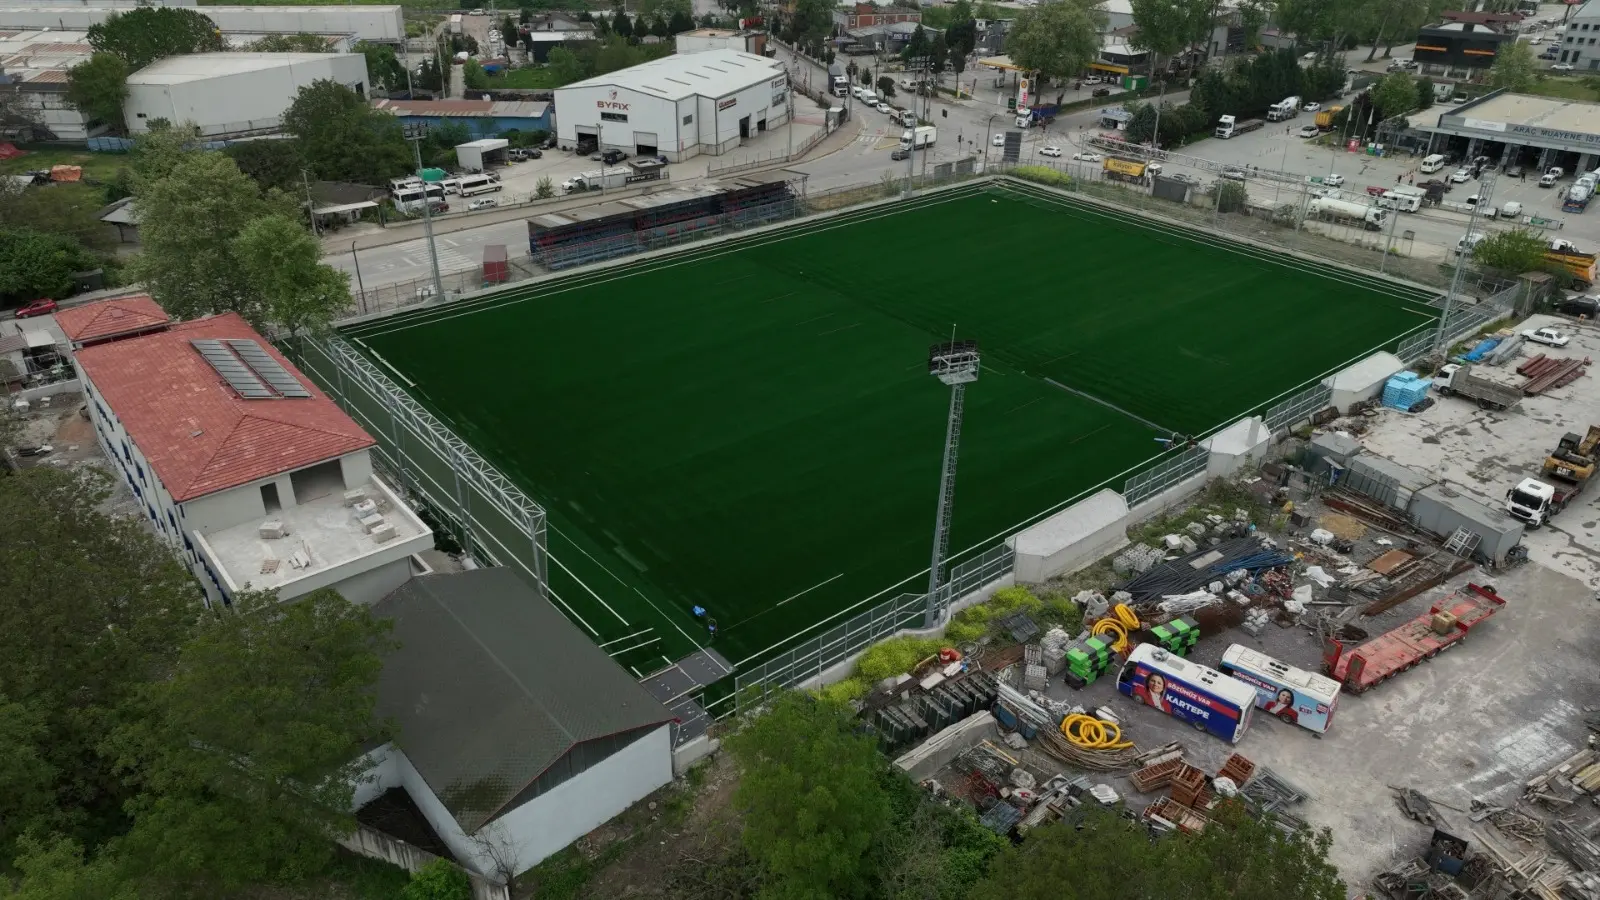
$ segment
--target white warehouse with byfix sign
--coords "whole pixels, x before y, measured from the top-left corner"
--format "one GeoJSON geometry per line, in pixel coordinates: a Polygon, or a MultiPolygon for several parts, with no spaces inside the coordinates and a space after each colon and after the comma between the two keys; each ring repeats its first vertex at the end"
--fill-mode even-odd
{"type": "Polygon", "coordinates": [[[556,90],[557,137],[561,148],[588,151],[614,149],[637,155],[661,155],[674,162],[703,153],[719,155],[735,148],[744,140],[787,123],[790,103],[788,76],[775,60],[726,49],[667,57],[572,84],[556,90]]]}

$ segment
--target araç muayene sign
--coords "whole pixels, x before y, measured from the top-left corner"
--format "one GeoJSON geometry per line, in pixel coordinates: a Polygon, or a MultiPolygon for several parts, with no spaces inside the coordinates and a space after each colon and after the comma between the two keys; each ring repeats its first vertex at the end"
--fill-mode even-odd
{"type": "Polygon", "coordinates": [[[1145,173],[1146,163],[1120,159],[1108,156],[1104,161],[1104,170],[1133,177],[1142,177],[1145,173]]]}

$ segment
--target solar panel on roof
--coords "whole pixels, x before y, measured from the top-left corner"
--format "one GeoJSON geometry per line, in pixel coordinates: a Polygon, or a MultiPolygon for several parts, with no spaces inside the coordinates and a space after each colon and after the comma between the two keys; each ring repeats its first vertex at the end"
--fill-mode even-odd
{"type": "Polygon", "coordinates": [[[312,396],[300,381],[272,357],[255,340],[237,339],[230,339],[226,342],[252,371],[285,398],[308,398],[312,396]]]}
{"type": "Polygon", "coordinates": [[[243,399],[270,399],[276,396],[245,364],[218,339],[194,339],[190,342],[202,356],[243,399]]]}

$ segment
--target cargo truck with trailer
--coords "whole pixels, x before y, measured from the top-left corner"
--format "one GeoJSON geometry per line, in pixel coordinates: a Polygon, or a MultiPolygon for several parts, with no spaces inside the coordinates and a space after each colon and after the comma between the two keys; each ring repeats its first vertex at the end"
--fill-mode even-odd
{"type": "Polygon", "coordinates": [[[1227,139],[1262,128],[1266,123],[1260,120],[1250,119],[1239,121],[1232,115],[1222,115],[1214,130],[1214,137],[1221,139],[1227,139]]]}
{"type": "Polygon", "coordinates": [[[1476,402],[1481,409],[1500,410],[1509,409],[1519,404],[1523,394],[1520,389],[1479,377],[1473,374],[1471,364],[1449,364],[1440,368],[1435,380],[1436,390],[1447,396],[1459,396],[1476,402]]]}
{"type": "Polygon", "coordinates": [[[846,69],[843,65],[836,62],[829,65],[828,73],[830,94],[836,97],[847,97],[849,90],[850,84],[846,69]]]}
{"type": "Polygon", "coordinates": [[[1389,212],[1379,207],[1364,205],[1327,197],[1311,200],[1307,207],[1309,215],[1326,220],[1361,226],[1368,230],[1376,231],[1382,228],[1389,212]]]}
{"type": "Polygon", "coordinates": [[[1498,612],[1507,603],[1491,586],[1469,584],[1435,603],[1428,612],[1353,649],[1340,640],[1330,639],[1326,644],[1323,657],[1323,672],[1352,693],[1359,694],[1463,642],[1470,631],[1498,612]]]}
{"type": "Polygon", "coordinates": [[[937,130],[935,126],[919,126],[913,129],[907,129],[902,133],[899,144],[901,149],[909,149],[921,150],[933,146],[936,140],[937,130]]]}
{"type": "Polygon", "coordinates": [[[1532,529],[1540,528],[1579,497],[1588,485],[1589,479],[1561,486],[1526,477],[1516,486],[1507,491],[1504,508],[1507,513],[1525,523],[1532,529]]]}

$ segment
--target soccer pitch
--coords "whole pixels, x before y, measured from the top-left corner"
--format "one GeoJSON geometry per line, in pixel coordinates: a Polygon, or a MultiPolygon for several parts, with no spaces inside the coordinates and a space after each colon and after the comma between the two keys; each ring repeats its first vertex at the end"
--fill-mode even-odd
{"type": "Polygon", "coordinates": [[[709,642],[691,607],[706,607],[720,626],[713,646],[740,665],[794,636],[899,593],[925,590],[949,391],[926,372],[928,346],[955,337],[980,341],[982,378],[968,388],[950,550],[980,552],[1097,486],[1147,463],[1172,432],[1199,435],[1260,409],[1286,392],[1397,341],[1435,320],[1427,292],[1019,188],[993,184],[935,194],[384,319],[344,332],[547,510],[552,597],[604,646],[637,647],[617,657],[642,675],[709,642]]]}

